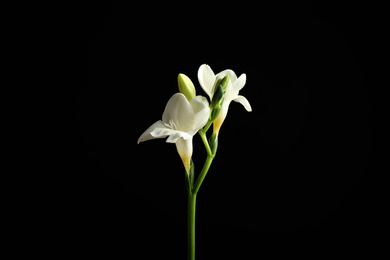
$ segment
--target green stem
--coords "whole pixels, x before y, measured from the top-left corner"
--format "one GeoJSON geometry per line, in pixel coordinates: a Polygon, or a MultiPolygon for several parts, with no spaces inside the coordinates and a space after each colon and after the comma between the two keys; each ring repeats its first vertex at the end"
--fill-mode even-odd
{"type": "Polygon", "coordinates": [[[199,130],[198,132],[201,137],[202,140],[206,149],[207,154],[208,156],[212,156],[212,152],[209,144],[207,139],[206,132],[202,130],[199,130]]]}
{"type": "Polygon", "coordinates": [[[203,127],[203,132],[206,133],[213,122],[214,121],[209,120],[206,124],[204,128],[203,127]]]}
{"type": "Polygon", "coordinates": [[[207,155],[206,161],[201,172],[198,177],[197,180],[194,185],[192,191],[193,194],[197,194],[202,183],[205,177],[206,176],[209,169],[214,158],[214,155],[208,156],[207,155]]]}
{"type": "Polygon", "coordinates": [[[188,260],[195,260],[195,220],[196,200],[196,194],[189,192],[188,193],[188,260]]]}
{"type": "MultiPolygon", "coordinates": [[[[188,181],[189,185],[188,190],[188,260],[195,260],[195,218],[196,200],[197,194],[202,183],[208,171],[215,156],[216,151],[213,152],[209,144],[207,139],[206,134],[202,129],[197,133],[199,133],[205,146],[207,153],[207,157],[204,165],[201,172],[198,177],[195,183],[192,181],[188,181]]],[[[193,170],[193,163],[190,168],[193,170]]],[[[194,173],[192,172],[192,178],[194,173]]],[[[215,147],[214,151],[217,148],[215,147]]]]}
{"type": "Polygon", "coordinates": [[[211,165],[214,155],[210,156],[207,156],[207,158],[202,170],[193,188],[188,191],[188,260],[195,260],[195,217],[196,201],[196,197],[200,187],[211,165]]]}

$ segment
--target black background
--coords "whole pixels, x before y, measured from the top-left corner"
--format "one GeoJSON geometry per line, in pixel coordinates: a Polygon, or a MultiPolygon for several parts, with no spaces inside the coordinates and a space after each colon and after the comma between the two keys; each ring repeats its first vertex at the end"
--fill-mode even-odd
{"type": "MultiPolygon", "coordinates": [[[[197,255],[199,259],[246,258],[265,258],[293,256],[311,258],[336,255],[353,256],[371,253],[369,241],[375,238],[373,224],[374,217],[371,151],[370,79],[368,75],[367,52],[371,28],[363,5],[314,5],[310,3],[288,4],[281,3],[249,5],[243,2],[215,6],[200,2],[185,4],[93,4],[76,7],[65,23],[68,27],[65,52],[70,65],[66,71],[69,80],[69,121],[66,128],[70,133],[63,137],[62,165],[55,167],[63,174],[54,180],[52,204],[54,218],[50,235],[58,240],[60,254],[106,255],[114,259],[116,254],[132,259],[152,259],[158,257],[186,259],[186,196],[183,167],[174,146],[158,139],[136,145],[137,139],[151,124],[160,119],[167,100],[178,91],[176,75],[183,72],[192,79],[199,95],[205,95],[197,82],[197,70],[201,64],[209,64],[215,73],[230,68],[238,74],[247,73],[247,83],[240,93],[251,102],[253,112],[249,113],[238,103],[233,102],[221,131],[218,154],[200,190],[197,203],[197,255]]],[[[205,153],[200,137],[194,137],[194,160],[198,173],[203,164],[205,153]]]]}

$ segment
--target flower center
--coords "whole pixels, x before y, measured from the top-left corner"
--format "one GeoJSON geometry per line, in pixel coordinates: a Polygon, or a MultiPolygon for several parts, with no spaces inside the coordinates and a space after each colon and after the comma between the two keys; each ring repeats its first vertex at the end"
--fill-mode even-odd
{"type": "Polygon", "coordinates": [[[166,126],[173,130],[177,130],[177,126],[176,125],[173,121],[174,120],[169,120],[168,124],[165,124],[166,126]]]}

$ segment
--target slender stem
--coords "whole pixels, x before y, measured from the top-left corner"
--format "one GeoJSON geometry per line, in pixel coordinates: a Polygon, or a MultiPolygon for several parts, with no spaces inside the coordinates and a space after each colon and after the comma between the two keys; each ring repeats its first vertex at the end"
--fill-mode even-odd
{"type": "Polygon", "coordinates": [[[209,118],[209,120],[206,124],[203,129],[203,132],[206,133],[213,122],[213,120],[212,122],[209,118]]]}
{"type": "MultiPolygon", "coordinates": [[[[200,129],[199,133],[205,146],[207,153],[207,157],[204,165],[201,172],[198,177],[195,183],[192,181],[188,181],[189,185],[188,190],[188,260],[195,260],[195,221],[196,201],[196,197],[200,187],[208,171],[215,156],[216,151],[212,151],[207,139],[206,135],[206,131],[200,129]]],[[[191,168],[193,171],[193,164],[191,164],[191,168]]],[[[192,172],[192,178],[194,173],[192,172]]]]}
{"type": "Polygon", "coordinates": [[[204,130],[199,130],[198,132],[201,137],[202,140],[206,149],[207,155],[210,156],[212,155],[212,152],[209,144],[207,139],[206,132],[202,131],[204,130]]]}
{"type": "Polygon", "coordinates": [[[211,165],[214,156],[207,156],[207,158],[203,168],[192,190],[190,189],[188,192],[188,260],[195,260],[195,217],[196,201],[196,197],[200,187],[211,165]]]}
{"type": "Polygon", "coordinates": [[[195,220],[196,200],[196,193],[188,192],[188,260],[195,260],[195,220]]]}
{"type": "Polygon", "coordinates": [[[197,194],[202,183],[205,177],[206,176],[209,169],[214,158],[214,157],[212,154],[211,156],[207,156],[206,161],[201,172],[198,177],[196,182],[195,183],[193,188],[192,193],[197,194]]]}

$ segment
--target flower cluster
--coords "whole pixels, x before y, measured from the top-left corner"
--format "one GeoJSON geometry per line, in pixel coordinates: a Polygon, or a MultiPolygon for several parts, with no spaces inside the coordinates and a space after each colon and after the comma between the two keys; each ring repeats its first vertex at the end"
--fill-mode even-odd
{"type": "Polygon", "coordinates": [[[162,118],[150,126],[138,139],[138,143],[152,139],[168,137],[166,142],[171,143],[175,143],[180,156],[186,169],[190,169],[192,153],[192,137],[199,131],[207,132],[208,128],[213,124],[213,133],[214,139],[218,134],[222,124],[226,118],[231,101],[235,101],[242,104],[247,111],[251,111],[252,109],[247,99],[238,93],[244,86],[246,82],[246,73],[237,78],[236,74],[231,70],[225,70],[215,75],[210,66],[203,64],[198,71],[198,76],[199,84],[210,99],[210,104],[204,96],[196,96],[196,92],[193,82],[185,75],[180,73],[178,77],[179,93],[174,94],[167,103],[162,118]]]}

